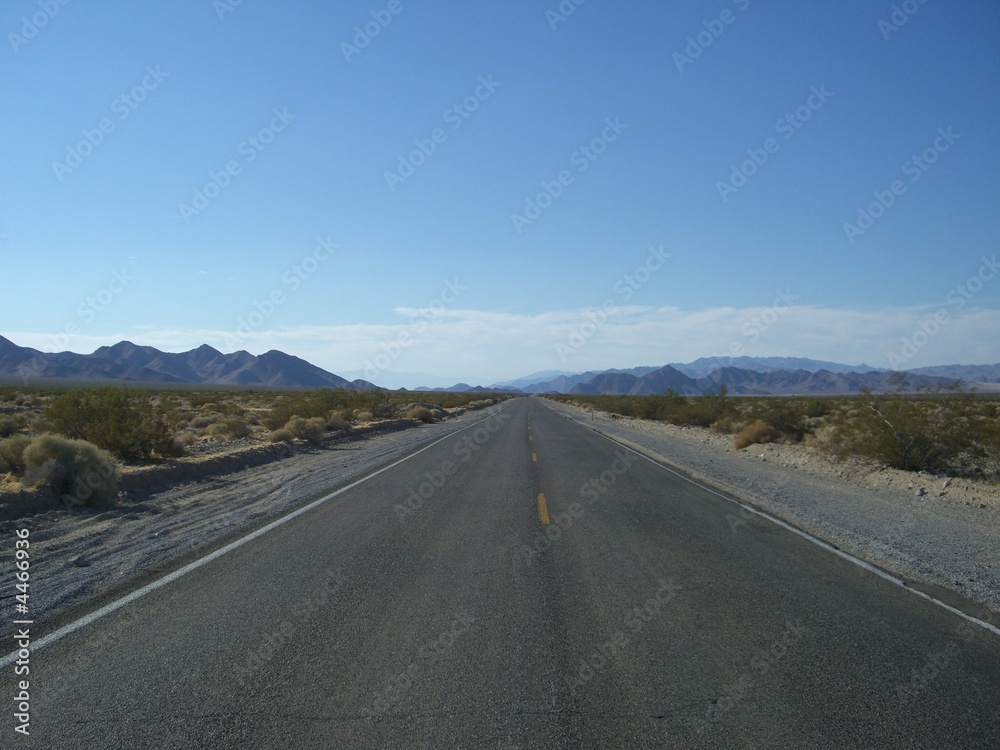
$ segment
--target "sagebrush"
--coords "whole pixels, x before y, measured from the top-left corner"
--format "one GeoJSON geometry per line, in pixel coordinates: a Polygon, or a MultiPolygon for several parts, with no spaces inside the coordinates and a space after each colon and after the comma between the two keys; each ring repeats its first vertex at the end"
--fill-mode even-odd
{"type": "Polygon", "coordinates": [[[94,506],[104,504],[114,496],[120,477],[120,470],[109,453],[86,441],[70,439],[50,434],[43,434],[32,441],[24,451],[25,479],[28,484],[50,487],[57,498],[68,505],[81,505],[94,506]]]}

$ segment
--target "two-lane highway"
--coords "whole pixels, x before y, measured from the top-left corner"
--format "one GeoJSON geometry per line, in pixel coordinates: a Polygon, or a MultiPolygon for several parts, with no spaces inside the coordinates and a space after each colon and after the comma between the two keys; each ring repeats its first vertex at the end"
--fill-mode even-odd
{"type": "MultiPolygon", "coordinates": [[[[31,656],[31,737],[22,738],[7,727],[0,745],[54,748],[587,748],[790,747],[1000,748],[1000,637],[857,566],[768,519],[742,513],[728,500],[556,414],[537,398],[522,398],[200,567],[59,639],[31,656]]],[[[13,697],[13,672],[8,665],[4,682],[13,697]]]]}

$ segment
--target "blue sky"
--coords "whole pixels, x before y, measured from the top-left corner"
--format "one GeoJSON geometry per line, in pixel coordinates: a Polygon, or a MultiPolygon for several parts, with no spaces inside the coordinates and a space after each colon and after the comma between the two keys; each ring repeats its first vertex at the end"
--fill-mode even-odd
{"type": "Polygon", "coordinates": [[[1000,6],[993,2],[639,2],[512,0],[504,3],[199,1],[145,2],[9,1],[0,8],[3,138],[0,142],[0,257],[5,279],[0,332],[22,346],[83,352],[124,339],[178,352],[207,342],[225,351],[282,349],[335,372],[393,387],[498,381],[540,370],[581,370],[661,364],[720,354],[785,355],[894,367],[1000,362],[1000,278],[994,278],[1000,228],[996,183],[1000,168],[1000,6]]]}

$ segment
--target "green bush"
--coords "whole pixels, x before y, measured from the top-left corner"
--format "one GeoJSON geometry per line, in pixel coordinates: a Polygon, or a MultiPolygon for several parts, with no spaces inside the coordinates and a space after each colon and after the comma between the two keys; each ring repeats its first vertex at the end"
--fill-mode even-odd
{"type": "Polygon", "coordinates": [[[830,410],[830,402],[826,399],[815,398],[809,400],[806,404],[804,412],[806,417],[811,418],[817,418],[826,416],[830,410]]]}
{"type": "Polygon", "coordinates": [[[148,397],[131,392],[124,388],[102,387],[93,389],[74,389],[54,398],[42,416],[42,428],[74,439],[85,440],[111,452],[122,459],[131,461],[146,460],[154,456],[169,456],[178,455],[171,429],[150,402],[148,397]]]}
{"type": "Polygon", "coordinates": [[[21,420],[13,416],[7,415],[2,415],[0,418],[0,438],[6,438],[16,434],[21,428],[23,426],[21,420]]]}
{"type": "Polygon", "coordinates": [[[926,398],[926,394],[905,394],[901,389],[892,394],[877,395],[867,392],[861,405],[840,415],[833,430],[834,451],[842,455],[858,455],[879,461],[897,469],[968,476],[982,474],[986,458],[995,451],[996,427],[983,418],[971,394],[952,394],[944,396],[934,391],[935,398],[926,398]]]}
{"type": "Polygon", "coordinates": [[[31,442],[31,438],[24,436],[14,436],[7,439],[0,441],[0,472],[12,472],[16,474],[21,474],[25,471],[24,451],[31,442]]]}
{"type": "Polygon", "coordinates": [[[68,439],[50,434],[45,434],[34,439],[24,451],[25,479],[34,486],[48,486],[58,498],[68,505],[80,505],[95,506],[105,503],[113,496],[120,478],[120,471],[109,453],[86,441],[68,439]]]}

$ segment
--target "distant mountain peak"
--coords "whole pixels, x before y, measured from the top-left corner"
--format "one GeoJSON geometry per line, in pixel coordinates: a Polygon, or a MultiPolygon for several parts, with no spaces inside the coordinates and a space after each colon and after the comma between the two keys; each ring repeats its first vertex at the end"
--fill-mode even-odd
{"type": "Polygon", "coordinates": [[[0,337],[0,377],[21,379],[26,356],[41,357],[40,366],[33,368],[32,375],[41,378],[59,378],[93,381],[122,381],[205,384],[210,385],[256,385],[295,388],[338,388],[362,390],[376,389],[374,385],[362,380],[351,382],[292,355],[274,349],[258,357],[242,350],[231,354],[225,354],[206,344],[184,353],[167,353],[150,346],[141,346],[129,341],[122,341],[110,346],[100,347],[91,354],[84,355],[67,352],[56,354],[37,353],[0,337]]]}

